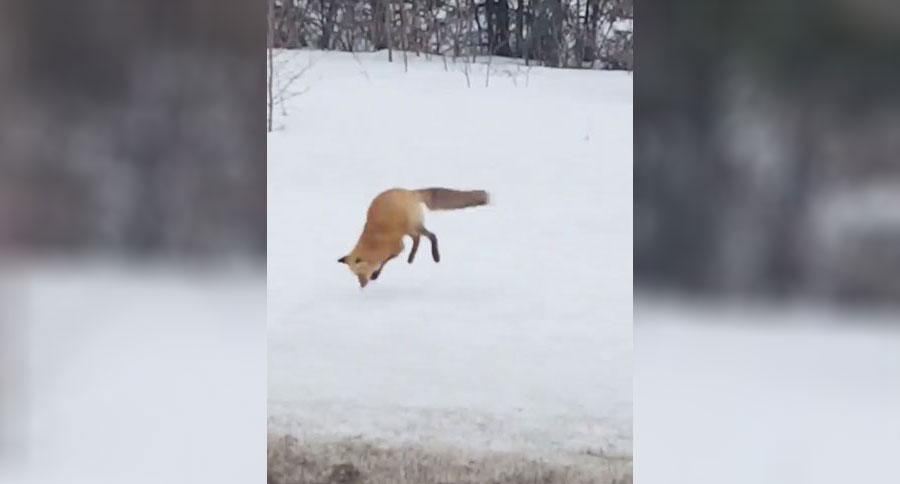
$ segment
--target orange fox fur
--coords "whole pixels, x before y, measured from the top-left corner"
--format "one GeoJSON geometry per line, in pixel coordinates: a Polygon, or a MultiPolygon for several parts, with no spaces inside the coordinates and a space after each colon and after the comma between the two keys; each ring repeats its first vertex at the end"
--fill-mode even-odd
{"type": "Polygon", "coordinates": [[[424,215],[422,204],[431,210],[444,210],[457,209],[488,204],[489,194],[483,190],[463,191],[441,188],[429,188],[417,190],[409,190],[397,188],[382,192],[374,198],[368,209],[366,223],[357,243],[351,252],[337,261],[346,265],[357,278],[361,288],[365,287],[369,281],[377,279],[385,263],[397,256],[404,250],[403,236],[410,236],[414,242],[408,258],[408,263],[412,263],[418,249],[420,238],[423,234],[430,239],[433,260],[438,263],[440,259],[436,235],[424,227],[424,215]]]}

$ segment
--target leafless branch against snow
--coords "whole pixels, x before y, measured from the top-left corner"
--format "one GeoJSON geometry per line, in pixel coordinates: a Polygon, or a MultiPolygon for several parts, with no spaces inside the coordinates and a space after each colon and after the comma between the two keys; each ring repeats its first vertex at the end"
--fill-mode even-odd
{"type": "Polygon", "coordinates": [[[270,91],[267,108],[267,114],[270,118],[268,131],[275,131],[274,118],[274,111],[277,107],[283,117],[288,115],[289,100],[307,93],[311,88],[311,84],[299,88],[295,86],[303,77],[307,75],[314,65],[312,56],[308,56],[306,63],[297,67],[297,52],[272,49],[268,58],[269,68],[267,74],[267,83],[270,91]]]}

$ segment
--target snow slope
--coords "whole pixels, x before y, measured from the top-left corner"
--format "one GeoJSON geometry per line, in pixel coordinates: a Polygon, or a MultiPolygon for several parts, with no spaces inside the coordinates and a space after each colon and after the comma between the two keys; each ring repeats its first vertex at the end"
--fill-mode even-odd
{"type": "Polygon", "coordinates": [[[399,53],[390,64],[382,53],[353,56],[345,53],[299,52],[289,63],[295,70],[311,62],[311,68],[290,89],[307,93],[290,99],[268,140],[268,363],[269,426],[271,431],[320,436],[358,436],[400,442],[419,442],[556,455],[588,451],[631,455],[632,415],[632,79],[628,73],[542,69],[495,62],[487,88],[485,65],[470,66],[468,88],[463,65],[412,57],[406,73],[399,53]],[[426,213],[426,226],[439,237],[442,259],[438,265],[430,259],[427,239],[412,266],[402,256],[387,265],[381,277],[361,291],[353,275],[335,261],[353,247],[362,227],[368,203],[379,191],[396,186],[411,188],[431,186],[489,190],[493,205],[463,211],[426,213]]]}

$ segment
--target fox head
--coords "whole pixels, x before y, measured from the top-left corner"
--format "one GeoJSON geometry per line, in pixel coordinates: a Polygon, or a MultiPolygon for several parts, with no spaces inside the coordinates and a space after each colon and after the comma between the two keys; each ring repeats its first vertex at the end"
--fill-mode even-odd
{"type": "Polygon", "coordinates": [[[337,260],[339,263],[346,264],[352,273],[356,275],[362,289],[366,286],[377,268],[375,264],[369,262],[351,253],[337,260]]]}

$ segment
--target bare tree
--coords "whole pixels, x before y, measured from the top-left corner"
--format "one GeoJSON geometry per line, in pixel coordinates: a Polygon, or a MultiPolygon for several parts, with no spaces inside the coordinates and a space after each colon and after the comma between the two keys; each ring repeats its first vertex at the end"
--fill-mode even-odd
{"type": "Polygon", "coordinates": [[[462,62],[460,65],[461,72],[464,74],[466,80],[467,86],[467,87],[471,88],[470,74],[471,68],[471,64],[468,62],[462,62]]]}
{"type": "Polygon", "coordinates": [[[404,66],[404,70],[408,73],[408,62],[407,53],[409,49],[409,43],[408,34],[409,28],[406,11],[406,6],[404,1],[400,0],[401,37],[404,66]]]}
{"type": "Polygon", "coordinates": [[[389,57],[388,56],[389,62],[393,62],[393,54],[392,50],[393,38],[392,40],[393,34],[392,30],[393,18],[393,12],[391,0],[384,0],[385,6],[385,29],[386,33],[387,45],[389,57]]]}
{"type": "Polygon", "coordinates": [[[393,51],[397,44],[404,53],[404,64],[408,69],[408,52],[415,51],[415,55],[450,52],[453,59],[462,55],[475,62],[479,56],[520,57],[529,65],[533,62],[553,67],[630,68],[633,46],[630,34],[622,33],[620,20],[633,18],[633,0],[286,0],[275,6],[274,47],[289,49],[313,45],[319,48],[358,51],[388,49],[388,60],[393,62],[393,51]]]}
{"type": "Polygon", "coordinates": [[[267,69],[267,118],[266,127],[268,133],[273,130],[274,104],[274,34],[275,30],[274,19],[275,0],[268,0],[267,19],[268,26],[267,31],[267,60],[268,64],[267,69]]]}

